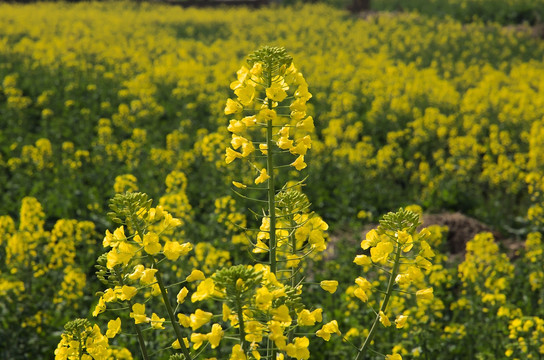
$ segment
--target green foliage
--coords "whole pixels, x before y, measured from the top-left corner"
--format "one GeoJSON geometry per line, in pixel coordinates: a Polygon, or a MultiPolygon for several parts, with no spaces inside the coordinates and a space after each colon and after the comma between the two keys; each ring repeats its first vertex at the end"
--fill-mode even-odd
{"type": "Polygon", "coordinates": [[[531,24],[542,23],[544,12],[544,1],[540,0],[372,0],[372,8],[376,10],[387,10],[391,11],[398,10],[416,11],[431,16],[448,16],[459,20],[463,22],[471,22],[477,20],[489,22],[497,22],[503,24],[514,24],[529,23],[531,24]]]}

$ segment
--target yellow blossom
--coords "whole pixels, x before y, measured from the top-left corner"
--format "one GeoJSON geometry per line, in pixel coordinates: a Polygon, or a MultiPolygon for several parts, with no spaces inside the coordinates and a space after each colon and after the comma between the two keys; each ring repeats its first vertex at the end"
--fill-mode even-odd
{"type": "Polygon", "coordinates": [[[289,326],[291,323],[292,319],[289,314],[289,309],[286,305],[282,305],[272,311],[273,316],[273,320],[277,321],[285,325],[285,326],[289,326]]]}
{"type": "Polygon", "coordinates": [[[395,320],[396,328],[403,328],[406,323],[408,316],[403,315],[399,315],[395,320]]]}
{"type": "Polygon", "coordinates": [[[163,322],[164,324],[165,318],[160,318],[157,314],[153,313],[152,312],[151,320],[150,318],[151,325],[153,329],[164,329],[163,322]]]}
{"type": "Polygon", "coordinates": [[[106,332],[106,336],[110,338],[110,339],[114,337],[121,332],[121,318],[118,317],[117,319],[108,321],[108,329],[106,332]]]}
{"type": "Polygon", "coordinates": [[[300,85],[295,92],[295,97],[298,98],[305,99],[303,100],[307,101],[313,96],[311,95],[313,94],[309,93],[307,85],[303,84],[304,85],[300,85]]]}
{"type": "MultiPolygon", "coordinates": [[[[176,339],[172,344],[172,348],[175,349],[181,349],[181,346],[178,339],[176,339]]],[[[186,348],[189,348],[190,345],[188,340],[187,338],[183,338],[184,343],[186,348]]]]}
{"type": "Polygon", "coordinates": [[[145,233],[143,240],[144,249],[148,254],[153,255],[158,254],[161,250],[161,246],[159,242],[159,237],[156,233],[150,232],[146,234],[145,233]]]}
{"type": "Polygon", "coordinates": [[[161,231],[165,231],[165,230],[170,228],[174,228],[181,225],[181,220],[176,218],[173,218],[171,214],[165,212],[164,215],[164,217],[161,228],[162,227],[161,231]]]}
{"type": "Polygon", "coordinates": [[[187,275],[186,281],[188,282],[192,282],[205,279],[204,273],[202,271],[194,269],[188,277],[187,275]]]}
{"type": "Polygon", "coordinates": [[[107,303],[108,302],[112,302],[117,300],[117,296],[119,293],[118,288],[117,286],[115,290],[114,290],[110,288],[106,289],[106,290],[102,296],[103,300],[107,303]]]}
{"type": "Polygon", "coordinates": [[[418,300],[432,300],[434,296],[433,293],[433,288],[427,288],[425,289],[419,290],[416,292],[416,296],[418,300]]]}
{"type": "Polygon", "coordinates": [[[370,282],[364,278],[360,277],[358,277],[355,281],[358,286],[359,287],[355,289],[354,294],[357,297],[362,301],[365,302],[368,300],[369,296],[369,290],[370,290],[372,286],[370,282]]]}
{"type": "Polygon", "coordinates": [[[306,337],[296,337],[293,343],[287,345],[286,350],[287,355],[296,359],[300,360],[309,359],[310,355],[308,348],[309,344],[309,339],[306,337]]]}
{"type": "Polygon", "coordinates": [[[128,276],[129,278],[130,279],[134,281],[140,279],[145,269],[144,265],[139,264],[134,267],[133,273],[132,273],[128,276]]]}
{"type": "Polygon", "coordinates": [[[285,136],[281,137],[280,137],[277,142],[277,146],[281,149],[285,150],[289,149],[293,147],[293,140],[292,140],[285,136]]]}
{"type": "MultiPolygon", "coordinates": [[[[250,85],[245,85],[247,86],[240,87],[234,90],[234,92],[237,96],[240,103],[245,106],[249,106],[253,101],[255,94],[255,87],[254,87],[250,85]]],[[[229,106],[227,103],[227,107],[229,106]]]]}
{"type": "Polygon", "coordinates": [[[233,181],[232,180],[232,184],[236,187],[242,189],[248,188],[247,187],[247,185],[245,185],[239,182],[233,181]]]}
{"type": "Polygon", "coordinates": [[[186,297],[188,293],[188,289],[185,287],[183,287],[179,292],[177,295],[177,302],[178,304],[182,304],[185,300],[186,297]]]}
{"type": "Polygon", "coordinates": [[[121,289],[121,294],[119,297],[120,300],[130,300],[136,295],[138,291],[136,287],[131,286],[123,285],[121,289]]]}
{"type": "Polygon", "coordinates": [[[315,325],[316,321],[314,314],[312,314],[309,310],[305,309],[304,309],[297,314],[297,321],[298,325],[303,326],[311,326],[315,325]]]}
{"type": "Polygon", "coordinates": [[[311,146],[311,140],[308,142],[304,140],[306,139],[310,140],[309,136],[307,136],[297,141],[296,146],[291,147],[289,150],[292,154],[297,155],[304,155],[308,152],[307,151],[311,146]]]}
{"type": "Polygon", "coordinates": [[[254,253],[261,253],[268,252],[269,250],[269,246],[260,240],[257,240],[257,244],[256,242],[254,249],[251,251],[254,253]]]}
{"type": "Polygon", "coordinates": [[[376,245],[379,241],[379,236],[376,230],[372,229],[366,234],[366,238],[361,242],[361,249],[366,250],[371,247],[376,246],[376,245]]]}
{"type": "Polygon", "coordinates": [[[258,343],[262,341],[265,326],[258,321],[252,320],[246,322],[246,334],[245,339],[249,342],[254,343],[258,343]]]}
{"type": "Polygon", "coordinates": [[[230,148],[227,148],[226,151],[225,157],[225,161],[228,165],[229,164],[235,160],[237,158],[241,158],[244,156],[240,153],[235,151],[230,148]]]}
{"type": "Polygon", "coordinates": [[[295,169],[299,171],[307,167],[307,165],[304,161],[304,155],[301,155],[297,157],[297,158],[294,162],[290,164],[291,166],[295,167],[295,169]]]}
{"type": "Polygon", "coordinates": [[[165,257],[172,261],[176,261],[180,256],[187,255],[193,248],[192,244],[187,242],[182,244],[176,241],[167,241],[164,246],[163,253],[165,257]]]}
{"type": "Polygon", "coordinates": [[[331,334],[336,333],[337,335],[341,335],[341,333],[339,329],[338,324],[336,320],[334,320],[322,326],[322,328],[316,332],[317,336],[322,338],[326,341],[330,341],[331,334]]]}
{"type": "Polygon", "coordinates": [[[388,241],[380,241],[377,245],[370,250],[371,256],[372,261],[376,263],[385,263],[391,253],[394,249],[393,243],[392,243],[388,241]]]}
{"type": "Polygon", "coordinates": [[[208,338],[209,343],[210,342],[212,349],[215,349],[219,344],[224,335],[224,332],[219,324],[213,324],[212,327],[211,332],[207,334],[208,338]]]}
{"type": "Polygon", "coordinates": [[[232,313],[230,309],[226,303],[223,303],[222,306],[222,318],[225,323],[229,318],[232,313]]]}
{"type": "Polygon", "coordinates": [[[239,120],[230,120],[228,125],[227,130],[235,134],[239,134],[245,131],[246,130],[246,126],[244,122],[239,120]]]}
{"type": "Polygon", "coordinates": [[[382,311],[380,311],[379,314],[379,320],[385,328],[391,326],[391,323],[387,315],[382,311]]]}
{"type": "Polygon", "coordinates": [[[320,282],[321,289],[322,288],[332,294],[332,293],[336,292],[336,290],[338,286],[338,281],[334,280],[324,280],[320,282]]]}
{"type": "Polygon", "coordinates": [[[266,168],[264,168],[260,171],[260,175],[255,179],[255,184],[260,184],[264,182],[270,178],[270,177],[267,173],[267,172],[266,168]]]}
{"type": "Polygon", "coordinates": [[[190,339],[190,340],[194,345],[193,344],[193,349],[198,350],[196,349],[200,348],[203,343],[203,342],[208,340],[208,336],[206,334],[196,333],[192,333],[190,339]]]}
{"type": "Polygon", "coordinates": [[[210,321],[213,315],[212,313],[203,311],[204,310],[198,309],[197,309],[195,313],[190,315],[190,325],[193,331],[197,330],[199,328],[210,321]]]}
{"type": "Polygon", "coordinates": [[[224,113],[227,115],[234,114],[242,111],[243,110],[243,106],[240,103],[229,98],[227,101],[226,106],[224,110],[224,113]]]}
{"type": "Polygon", "coordinates": [[[240,344],[236,344],[232,349],[231,355],[229,359],[230,360],[247,360],[247,358],[240,344]]]}
{"type": "Polygon", "coordinates": [[[298,122],[297,121],[296,127],[303,130],[310,132],[312,132],[314,129],[314,125],[313,118],[310,116],[307,117],[307,118],[298,122]]]}
{"type": "Polygon", "coordinates": [[[353,262],[356,264],[361,266],[370,265],[372,264],[370,257],[366,255],[357,255],[354,260],[353,262]]]}
{"type": "Polygon", "coordinates": [[[255,125],[256,123],[257,118],[256,115],[251,115],[253,116],[249,116],[245,117],[241,120],[244,124],[246,127],[250,127],[255,125]]]}
{"type": "Polygon", "coordinates": [[[213,295],[213,294],[215,290],[215,286],[214,282],[212,278],[210,278],[203,280],[198,286],[196,292],[193,293],[191,297],[191,301],[194,302],[201,301],[206,299],[213,295]]]}
{"type": "Polygon", "coordinates": [[[394,355],[386,355],[385,359],[388,360],[402,360],[402,359],[401,355],[397,354],[392,354],[394,355]]]}
{"type": "Polygon", "coordinates": [[[267,287],[261,287],[256,291],[255,302],[258,309],[263,310],[268,310],[272,304],[273,296],[270,292],[267,287]]]}
{"type": "Polygon", "coordinates": [[[99,314],[105,311],[106,307],[106,304],[103,298],[104,297],[101,297],[92,314],[95,317],[99,314]]]}
{"type": "Polygon", "coordinates": [[[135,324],[137,324],[149,322],[149,318],[146,317],[145,312],[145,304],[135,303],[132,307],[132,312],[130,313],[130,317],[135,319],[135,324]]]}
{"type": "Polygon", "coordinates": [[[287,96],[287,94],[280,83],[273,83],[270,87],[266,89],[266,94],[269,99],[280,102],[284,100],[287,96]]]}
{"type": "Polygon", "coordinates": [[[147,285],[156,282],[155,275],[155,273],[159,270],[157,269],[145,269],[140,279],[140,282],[145,285],[147,285]]]}
{"type": "Polygon", "coordinates": [[[247,142],[242,145],[242,157],[247,157],[255,151],[255,149],[253,143],[249,142],[247,142]]]}
{"type": "Polygon", "coordinates": [[[184,314],[180,313],[177,314],[179,324],[185,328],[190,327],[191,323],[191,321],[190,317],[184,314]]]}

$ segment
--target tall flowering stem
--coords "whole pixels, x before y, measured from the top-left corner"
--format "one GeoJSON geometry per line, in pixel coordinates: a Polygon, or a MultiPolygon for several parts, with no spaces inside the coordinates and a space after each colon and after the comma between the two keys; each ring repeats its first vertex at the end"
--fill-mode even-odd
{"type": "Polygon", "coordinates": [[[192,243],[180,243],[176,240],[166,239],[166,234],[181,225],[181,221],[175,218],[161,207],[151,208],[151,200],[143,193],[128,193],[122,194],[117,194],[110,202],[111,213],[109,214],[113,221],[121,225],[112,234],[108,229],[102,245],[110,250],[98,259],[97,276],[108,288],[102,294],[93,313],[93,317],[105,311],[108,303],[127,303],[131,310],[130,317],[134,319],[134,324],[140,345],[143,359],[149,358],[140,326],[147,324],[152,329],[157,330],[164,329],[163,323],[166,321],[154,312],[150,318],[146,314],[146,304],[136,300],[137,297],[144,298],[160,294],[175,334],[176,341],[185,359],[189,360],[193,359],[186,344],[167,293],[165,285],[158,267],[159,262],[166,259],[175,261],[192,250],[192,243]]]}
{"type": "MultiPolygon", "coordinates": [[[[234,181],[235,190],[240,196],[258,203],[266,203],[266,207],[252,212],[262,220],[255,240],[249,236],[253,253],[266,255],[268,264],[255,266],[254,270],[261,274],[262,280],[257,290],[252,293],[245,291],[244,304],[237,302],[236,291],[244,290],[246,281],[240,280],[238,288],[220,283],[238,282],[234,274],[242,270],[235,268],[228,278],[221,275],[222,281],[217,281],[216,286],[227,288],[224,300],[228,308],[236,308],[240,339],[240,343],[232,351],[256,352],[265,335],[264,346],[260,349],[267,358],[274,359],[280,351],[291,358],[306,359],[310,357],[308,349],[309,338],[295,336],[297,326],[312,326],[321,321],[321,309],[306,310],[301,300],[302,285],[295,276],[300,268],[299,262],[314,253],[325,251],[326,231],[329,227],[319,216],[309,211],[310,204],[301,191],[303,181],[292,181],[282,185],[278,184],[278,179],[283,178],[280,170],[291,169],[301,171],[307,166],[303,158],[312,144],[311,135],[314,130],[313,118],[306,114],[306,103],[311,98],[306,81],[283,48],[263,47],[248,56],[247,63],[237,73],[237,80],[230,85],[236,97],[227,101],[224,114],[233,116],[227,128],[232,134],[231,146],[226,149],[225,162],[243,161],[255,173],[254,186],[245,176],[240,182],[234,181]],[[253,196],[266,191],[266,199],[253,196]],[[240,190],[248,190],[248,195],[242,194],[240,190]]],[[[239,280],[249,276],[240,274],[239,280]]]]}
{"type": "MultiPolygon", "coordinates": [[[[155,275],[161,294],[164,303],[169,317],[178,341],[180,345],[181,350],[187,360],[192,360],[189,350],[185,345],[184,338],[182,334],[180,326],[174,314],[174,311],[171,304],[167,294],[166,288],[162,279],[160,272],[158,271],[155,275]]],[[[157,263],[153,257],[153,263],[155,268],[157,268],[157,263]]]]}
{"type": "Polygon", "coordinates": [[[386,313],[388,303],[393,292],[396,277],[398,273],[402,248],[398,243],[395,250],[395,256],[393,269],[388,280],[388,283],[385,295],[380,307],[378,314],[377,314],[370,330],[363,344],[359,350],[357,355],[355,359],[357,360],[364,359],[365,353],[373,339],[376,331],[379,325],[380,315],[386,313]]]}
{"type": "MultiPolygon", "coordinates": [[[[311,134],[314,129],[313,118],[306,115],[306,103],[311,97],[305,79],[292,63],[292,59],[283,48],[265,47],[256,51],[248,57],[248,67],[242,67],[237,73],[238,80],[233,82],[231,86],[237,98],[228,100],[225,109],[225,115],[233,115],[235,119],[230,120],[228,129],[232,134],[231,146],[226,151],[226,162],[230,163],[238,159],[246,160],[258,174],[254,181],[255,186],[266,182],[267,201],[267,211],[264,216],[253,252],[258,253],[268,252],[270,270],[275,276],[278,272],[278,258],[284,257],[290,252],[293,256],[297,249],[296,243],[290,250],[279,249],[290,237],[278,230],[277,203],[276,198],[288,189],[284,187],[277,191],[276,173],[279,168],[290,167],[300,171],[307,166],[304,160],[307,150],[311,148],[311,134]],[[265,167],[258,162],[263,155],[266,159],[265,167]],[[264,141],[259,141],[259,137],[264,131],[265,137],[264,141]],[[294,155],[294,161],[287,160],[294,155]],[[255,155],[259,150],[262,155],[255,155]]],[[[300,212],[287,215],[292,217],[298,215],[299,223],[287,224],[281,228],[291,227],[290,235],[302,227],[302,222],[310,219],[302,219],[300,212]]],[[[324,236],[314,236],[313,248],[323,251],[324,247],[324,236]]],[[[300,241],[304,235],[309,236],[312,229],[307,228],[299,233],[300,241]]],[[[236,187],[245,189],[249,186],[241,182],[233,182],[236,187]]],[[[327,226],[323,223],[321,229],[326,230],[327,226]]]]}
{"type": "MultiPolygon", "coordinates": [[[[385,214],[378,228],[369,232],[361,244],[363,250],[369,251],[370,255],[358,255],[354,261],[359,266],[376,266],[387,272],[389,276],[383,297],[379,303],[379,307],[371,327],[356,355],[354,360],[363,360],[377,331],[381,326],[388,327],[392,325],[387,313],[390,300],[396,290],[401,290],[407,293],[414,284],[417,288],[422,286],[421,281],[423,277],[423,272],[431,267],[430,259],[434,254],[426,240],[430,233],[425,228],[417,234],[416,229],[420,224],[418,214],[401,208],[398,212],[385,214]]],[[[359,277],[354,281],[358,285],[353,294],[363,302],[367,302],[371,294],[372,283],[363,277],[359,277]]],[[[416,291],[416,297],[418,301],[430,301],[433,297],[432,288],[422,288],[416,291]]],[[[394,322],[397,328],[402,328],[408,318],[403,314],[398,314],[394,322]]],[[[400,358],[399,353],[385,358],[400,358]]]]}

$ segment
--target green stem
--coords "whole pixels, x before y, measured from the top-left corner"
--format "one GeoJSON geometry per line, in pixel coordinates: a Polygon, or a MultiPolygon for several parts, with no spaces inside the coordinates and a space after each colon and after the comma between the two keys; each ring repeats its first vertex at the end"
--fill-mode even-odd
{"type": "MultiPolygon", "coordinates": [[[[294,230],[293,230],[289,236],[291,241],[292,247],[292,254],[296,256],[296,238],[294,234],[294,230]]],[[[297,284],[296,277],[296,267],[292,267],[291,270],[291,285],[294,289],[296,285],[297,284]]],[[[291,329],[288,333],[288,344],[289,342],[290,344],[293,339],[294,335],[294,329],[291,329]]],[[[290,220],[290,224],[291,228],[295,229],[296,224],[293,218],[293,216],[291,216],[289,220],[290,220]]],[[[293,210],[289,208],[287,213],[291,214],[293,210]]],[[[287,355],[286,359],[291,359],[287,355]]]]}
{"type": "MultiPolygon", "coordinates": [[[[193,360],[188,349],[185,345],[181,328],[174,315],[173,309],[168,298],[168,295],[161,276],[160,271],[157,271],[155,275],[162,297],[177,338],[181,348],[181,350],[187,360],[193,360]]],[[[154,267],[157,268],[156,262],[152,255],[149,255],[152,260],[154,267]]]]}
{"type": "MultiPolygon", "coordinates": [[[[169,300],[168,296],[160,271],[157,271],[155,274],[162,298],[168,313],[168,315],[173,327],[182,352],[184,355],[186,360],[192,360],[190,353],[184,342],[183,337],[180,326],[175,317],[174,312],[169,300]]],[[[157,263],[152,255],[147,255],[154,268],[158,270],[157,263]]],[[[138,227],[136,231],[142,240],[144,239],[144,234],[142,229],[138,227]]],[[[133,221],[134,224],[139,224],[135,221],[133,221]]]]}
{"type": "MultiPolygon", "coordinates": [[[[146,347],[142,332],[139,325],[134,323],[134,327],[136,331],[138,340],[140,347],[141,352],[144,360],[148,360],[149,358],[146,347]]],[[[129,300],[129,304],[132,309],[133,302],[129,300]]]]}
{"type": "MultiPolygon", "coordinates": [[[[289,236],[291,241],[292,251],[292,255],[296,256],[297,254],[297,241],[295,236],[295,232],[294,230],[297,224],[294,220],[293,214],[289,218],[290,226],[292,230],[289,236]]],[[[296,278],[296,267],[292,267],[291,270],[291,285],[294,289],[297,283],[296,278]]],[[[288,214],[292,214],[292,209],[290,207],[288,210],[288,214]]]]}
{"type": "MultiPolygon", "coordinates": [[[[269,234],[270,238],[270,270],[275,276],[277,271],[276,254],[276,233],[275,194],[274,158],[272,149],[274,144],[272,139],[273,135],[273,125],[272,120],[268,120],[267,125],[267,168],[267,172],[269,176],[268,183],[268,202],[270,222],[269,234]]],[[[272,82],[272,73],[269,65],[267,77],[267,86],[270,87],[272,82]]],[[[272,109],[272,102],[269,98],[268,103],[269,109],[272,109]]]]}
{"type": "MultiPolygon", "coordinates": [[[[138,342],[140,346],[140,350],[142,354],[144,360],[148,360],[149,358],[146,347],[144,337],[139,325],[134,323],[134,327],[137,334],[138,342]]],[[[122,287],[124,284],[123,278],[121,274],[117,273],[117,278],[119,282],[119,283],[122,287]]],[[[128,300],[129,306],[131,310],[134,304],[133,300],[128,300]]]]}
{"type": "Polygon", "coordinates": [[[239,296],[237,299],[237,310],[238,320],[240,332],[240,340],[242,349],[246,350],[245,347],[245,342],[246,344],[245,337],[246,336],[243,315],[242,305],[239,296]]]}
{"type": "MultiPolygon", "coordinates": [[[[385,313],[388,303],[392,294],[393,288],[400,264],[400,257],[402,249],[399,243],[397,243],[395,252],[395,258],[393,267],[388,283],[387,289],[382,303],[380,307],[380,311],[385,313]]],[[[355,360],[360,360],[364,359],[365,353],[373,339],[374,336],[377,329],[380,316],[378,312],[367,337],[358,352],[355,360]]]]}
{"type": "Polygon", "coordinates": [[[81,332],[79,335],[79,346],[78,350],[79,356],[79,360],[81,360],[83,356],[83,339],[81,335],[81,332]]]}
{"type": "MultiPolygon", "coordinates": [[[[275,183],[273,150],[273,121],[268,119],[267,124],[267,171],[269,176],[268,183],[268,201],[270,221],[269,235],[270,239],[270,270],[275,276],[277,272],[276,251],[276,229],[275,196],[275,183]]],[[[267,75],[267,87],[272,86],[272,64],[269,63],[267,75]]],[[[276,350],[272,348],[270,359],[276,359],[276,350]]],[[[272,110],[272,101],[268,98],[268,108],[272,110]]]]}

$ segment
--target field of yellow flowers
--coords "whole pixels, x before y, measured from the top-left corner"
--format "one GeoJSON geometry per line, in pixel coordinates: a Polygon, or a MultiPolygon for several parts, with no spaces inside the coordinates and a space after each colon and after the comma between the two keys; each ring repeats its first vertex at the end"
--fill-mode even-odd
{"type": "Polygon", "coordinates": [[[0,4],[0,359],[52,358],[61,359],[358,359],[541,359],[544,355],[544,108],[544,44],[527,25],[505,27],[496,23],[462,22],[440,16],[381,12],[355,16],[321,4],[253,10],[243,8],[197,9],[130,3],[40,3],[29,5],[0,4]],[[466,240],[466,250],[460,260],[448,253],[448,228],[435,225],[420,231],[418,216],[425,212],[449,210],[469,214],[518,242],[518,250],[508,252],[487,232],[466,240]],[[364,226],[382,219],[377,230],[358,236],[364,226]],[[289,56],[273,47],[250,54],[264,45],[284,46],[289,56]]]}

